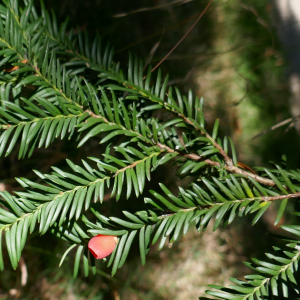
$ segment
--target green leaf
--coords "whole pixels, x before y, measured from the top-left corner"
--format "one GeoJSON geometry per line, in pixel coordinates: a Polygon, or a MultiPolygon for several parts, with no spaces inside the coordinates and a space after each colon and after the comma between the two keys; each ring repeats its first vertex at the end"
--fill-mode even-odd
{"type": "Polygon", "coordinates": [[[60,261],[59,266],[59,268],[62,264],[67,255],[73,248],[77,246],[77,244],[74,244],[70,246],[65,252],[60,261]]]}
{"type": "Polygon", "coordinates": [[[254,218],[252,222],[252,226],[255,225],[255,224],[260,218],[269,207],[272,203],[270,202],[265,202],[263,203],[264,205],[258,212],[254,218]]]}
{"type": "Polygon", "coordinates": [[[300,236],[300,228],[299,226],[295,226],[289,225],[291,226],[286,225],[283,225],[279,227],[287,231],[296,235],[300,236]]]}
{"type": "Polygon", "coordinates": [[[237,165],[237,161],[238,163],[237,158],[236,151],[232,140],[229,136],[229,139],[231,147],[231,148],[233,163],[236,167],[237,165]]]}
{"type": "Polygon", "coordinates": [[[4,269],[3,253],[2,248],[2,233],[1,231],[0,240],[0,271],[3,271],[4,269]]]}
{"type": "Polygon", "coordinates": [[[164,164],[170,160],[178,155],[178,153],[168,153],[162,157],[157,163],[156,166],[164,164]]]}
{"type": "Polygon", "coordinates": [[[281,203],[279,208],[278,211],[274,225],[274,226],[278,225],[278,224],[280,221],[285,210],[288,200],[289,199],[284,199],[280,201],[282,202],[281,203]]]}
{"type": "Polygon", "coordinates": [[[184,223],[187,216],[188,216],[189,212],[184,212],[184,213],[180,218],[177,223],[175,228],[174,233],[170,241],[171,242],[176,241],[178,238],[182,227],[184,223]]]}
{"type": "Polygon", "coordinates": [[[126,221],[123,220],[115,217],[110,217],[111,220],[116,223],[124,227],[131,229],[139,229],[145,225],[143,224],[139,224],[133,223],[126,221]]]}
{"type": "Polygon", "coordinates": [[[122,256],[119,263],[118,268],[121,268],[125,262],[127,257],[133,240],[137,232],[137,230],[135,230],[131,232],[127,240],[123,251],[122,256]]]}
{"type": "Polygon", "coordinates": [[[219,119],[216,119],[215,123],[214,124],[212,135],[212,137],[215,141],[216,140],[218,131],[219,123],[219,119]]]}
{"type": "Polygon", "coordinates": [[[163,130],[163,129],[172,125],[178,124],[178,123],[182,122],[182,119],[180,118],[175,119],[171,120],[160,126],[157,130],[158,132],[163,130]]]}
{"type": "Polygon", "coordinates": [[[177,197],[176,197],[161,183],[159,183],[159,184],[161,188],[168,197],[177,205],[183,208],[190,208],[190,205],[187,204],[182,201],[177,197]]]}
{"type": "Polygon", "coordinates": [[[87,277],[88,277],[89,273],[89,262],[88,258],[89,254],[88,248],[86,248],[84,249],[83,258],[83,266],[84,276],[87,277]]]}
{"type": "Polygon", "coordinates": [[[221,292],[210,291],[206,291],[206,293],[212,296],[217,297],[222,299],[235,300],[244,300],[244,297],[236,296],[229,294],[221,292]]]}
{"type": "Polygon", "coordinates": [[[136,223],[144,225],[145,223],[137,217],[129,212],[125,211],[123,211],[123,214],[132,221],[136,223]]]}
{"type": "Polygon", "coordinates": [[[275,183],[276,185],[281,191],[282,192],[285,194],[288,194],[287,190],[284,187],[279,181],[269,170],[265,169],[264,170],[275,183]]]}
{"type": "Polygon", "coordinates": [[[76,278],[77,277],[80,263],[81,255],[84,247],[83,245],[79,245],[77,249],[77,252],[76,253],[74,265],[73,278],[76,278]]]}
{"type": "Polygon", "coordinates": [[[112,113],[111,106],[108,99],[106,94],[101,86],[99,86],[99,88],[102,94],[107,112],[109,121],[114,122],[113,114],[112,113]]]}
{"type": "Polygon", "coordinates": [[[87,190],[87,188],[83,188],[80,194],[80,196],[78,200],[78,203],[76,209],[75,215],[75,219],[78,220],[79,216],[80,217],[84,201],[86,196],[87,190]]]}
{"type": "Polygon", "coordinates": [[[287,185],[292,193],[296,193],[296,191],[293,185],[287,175],[285,171],[283,170],[282,169],[280,166],[276,165],[276,166],[280,172],[284,179],[287,185]]]}
{"type": "Polygon", "coordinates": [[[142,265],[145,265],[146,256],[145,241],[145,226],[143,226],[140,231],[139,236],[139,243],[140,253],[141,261],[142,265]]]}
{"type": "Polygon", "coordinates": [[[124,246],[126,242],[128,235],[128,233],[122,236],[122,237],[118,242],[117,248],[118,247],[115,257],[114,261],[111,275],[114,276],[118,268],[120,260],[122,256],[124,246]]]}
{"type": "Polygon", "coordinates": [[[17,262],[15,257],[13,253],[13,251],[16,249],[12,249],[11,244],[11,239],[12,241],[13,237],[11,237],[11,230],[9,229],[5,231],[5,237],[7,249],[8,254],[12,265],[13,269],[16,269],[17,265],[17,262]]]}
{"type": "Polygon", "coordinates": [[[136,165],[136,172],[138,183],[140,193],[142,194],[143,192],[144,187],[145,183],[145,169],[144,162],[142,161],[140,162],[136,165]]]}
{"type": "Polygon", "coordinates": [[[218,227],[219,227],[220,223],[222,220],[224,216],[227,211],[231,206],[232,204],[229,202],[227,202],[223,204],[222,207],[221,207],[216,215],[215,222],[213,229],[214,232],[218,227]]]}
{"type": "Polygon", "coordinates": [[[8,128],[3,135],[3,136],[0,146],[0,156],[1,156],[3,152],[7,142],[11,133],[12,133],[14,129],[13,125],[12,127],[8,128]]]}
{"type": "Polygon", "coordinates": [[[210,219],[216,210],[217,211],[219,209],[221,205],[216,205],[214,206],[208,210],[208,211],[205,215],[200,224],[202,226],[204,226],[210,219]]]}
{"type": "Polygon", "coordinates": [[[189,211],[185,219],[183,231],[184,236],[187,232],[189,227],[190,221],[192,218],[194,214],[194,210],[190,211],[189,211]]]}
{"type": "Polygon", "coordinates": [[[219,150],[217,149],[211,149],[207,150],[202,153],[201,152],[201,156],[207,156],[212,154],[219,153],[219,150]]]}
{"type": "Polygon", "coordinates": [[[232,200],[236,200],[236,197],[234,197],[230,190],[222,183],[216,178],[214,177],[212,177],[214,181],[218,186],[226,195],[227,196],[232,200]]]}
{"type": "Polygon", "coordinates": [[[235,203],[230,213],[228,221],[228,224],[231,224],[232,223],[234,219],[236,214],[236,211],[237,207],[241,204],[238,202],[236,203],[235,203]]]}
{"type": "Polygon", "coordinates": [[[249,198],[254,198],[254,196],[251,189],[250,188],[247,182],[242,178],[241,177],[241,182],[243,186],[245,191],[249,198]]]}
{"type": "Polygon", "coordinates": [[[134,188],[137,199],[139,196],[139,190],[138,181],[135,173],[133,168],[129,168],[131,169],[127,169],[129,170],[132,181],[134,188]]]}
{"type": "Polygon", "coordinates": [[[206,178],[202,178],[203,183],[204,182],[207,187],[217,199],[218,200],[221,202],[226,202],[227,200],[218,192],[206,178]]]}
{"type": "Polygon", "coordinates": [[[129,231],[125,230],[114,230],[102,229],[98,228],[100,229],[91,229],[87,231],[90,232],[93,234],[98,235],[96,234],[109,235],[118,236],[126,234],[129,231]]]}
{"type": "Polygon", "coordinates": [[[156,192],[152,190],[148,191],[156,198],[162,202],[167,208],[175,212],[179,211],[181,209],[175,206],[166,199],[156,192]]]}
{"type": "Polygon", "coordinates": [[[169,219],[169,217],[168,217],[166,218],[165,218],[160,222],[155,234],[152,240],[152,244],[155,244],[161,235],[163,230],[165,229],[165,226],[169,219]]]}
{"type": "Polygon", "coordinates": [[[170,223],[166,232],[165,231],[165,236],[169,236],[171,234],[178,222],[181,218],[183,216],[184,212],[180,211],[179,211],[172,219],[171,223],[170,223]]]}

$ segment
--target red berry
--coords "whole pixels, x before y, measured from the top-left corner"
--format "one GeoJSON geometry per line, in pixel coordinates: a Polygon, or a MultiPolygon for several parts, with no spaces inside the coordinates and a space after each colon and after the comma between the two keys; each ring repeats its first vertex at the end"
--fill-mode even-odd
{"type": "Polygon", "coordinates": [[[116,236],[111,236],[103,235],[99,234],[91,239],[88,244],[88,247],[93,256],[97,259],[101,259],[106,257],[113,252],[116,246],[118,240],[116,236]]]}

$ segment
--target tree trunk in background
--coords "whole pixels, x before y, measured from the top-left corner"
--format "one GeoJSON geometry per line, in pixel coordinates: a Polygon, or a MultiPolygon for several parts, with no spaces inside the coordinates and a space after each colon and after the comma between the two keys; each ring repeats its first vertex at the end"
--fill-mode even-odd
{"type": "MultiPolygon", "coordinates": [[[[290,107],[292,116],[296,117],[300,115],[300,0],[274,0],[278,18],[280,22],[276,22],[277,30],[279,36],[282,42],[284,51],[287,59],[289,60],[289,67],[288,72],[291,95],[290,100],[290,107]]],[[[298,118],[294,125],[300,135],[300,121],[298,118]]]]}

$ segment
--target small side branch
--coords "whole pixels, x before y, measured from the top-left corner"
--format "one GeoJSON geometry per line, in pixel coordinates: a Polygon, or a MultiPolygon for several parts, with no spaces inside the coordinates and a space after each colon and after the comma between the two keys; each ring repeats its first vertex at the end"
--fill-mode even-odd
{"type": "MultiPolygon", "coordinates": [[[[232,161],[230,157],[226,153],[220,145],[207,133],[202,132],[207,138],[211,140],[213,144],[219,151],[219,152],[224,158],[226,164],[225,167],[229,172],[251,177],[258,182],[264,184],[264,185],[275,186],[275,182],[271,180],[257,175],[234,166],[232,161]]],[[[220,167],[219,163],[209,159],[205,159],[197,154],[189,153],[191,154],[182,153],[171,148],[159,142],[155,144],[162,150],[166,150],[170,153],[177,153],[180,155],[196,161],[201,160],[214,167],[220,167]]],[[[89,110],[85,110],[93,117],[103,119],[104,122],[109,123],[109,121],[105,118],[96,114],[89,110]]],[[[186,122],[192,125],[195,125],[190,120],[182,115],[179,116],[183,117],[186,122]]],[[[196,129],[201,130],[200,127],[196,129]]],[[[152,140],[153,144],[156,143],[152,140]]]]}
{"type": "MultiPolygon", "coordinates": [[[[239,199],[225,202],[217,203],[210,205],[197,206],[185,209],[180,209],[179,211],[189,212],[188,211],[199,209],[198,210],[210,209],[217,205],[224,205],[224,203],[229,203],[227,202],[234,203],[241,203],[244,201],[253,201],[258,200],[266,202],[276,201],[277,200],[290,199],[300,197],[300,192],[296,192],[298,193],[284,195],[274,196],[271,197],[265,196],[258,197],[252,198],[239,199]]],[[[178,212],[174,213],[166,214],[160,216],[159,219],[163,219],[170,216],[177,214],[178,212]]]]}
{"type": "MultiPolygon", "coordinates": [[[[258,182],[264,184],[264,185],[275,186],[275,182],[267,178],[265,178],[244,170],[237,167],[232,164],[229,167],[226,163],[225,168],[225,169],[232,173],[243,175],[247,177],[251,177],[258,182]]],[[[220,167],[220,163],[213,161],[209,159],[204,159],[200,156],[196,154],[185,154],[178,151],[174,150],[171,148],[158,142],[157,145],[160,149],[163,149],[171,153],[177,153],[180,155],[196,161],[200,160],[205,162],[209,165],[216,167],[220,167]]]]}
{"type": "Polygon", "coordinates": [[[124,172],[128,169],[136,167],[139,163],[143,163],[145,160],[150,159],[154,156],[156,155],[157,156],[161,153],[159,152],[155,152],[149,155],[149,156],[144,158],[141,160],[136,161],[130,165],[127,166],[117,171],[113,177],[117,176],[120,173],[124,172]]]}
{"type": "Polygon", "coordinates": [[[233,166],[233,164],[232,160],[218,143],[206,132],[203,132],[201,129],[201,128],[195,126],[195,125],[193,122],[183,115],[179,113],[178,112],[178,116],[184,119],[185,122],[191,125],[197,130],[199,131],[209,139],[212,143],[215,148],[219,150],[219,152],[224,158],[226,165],[229,167],[233,166]]]}

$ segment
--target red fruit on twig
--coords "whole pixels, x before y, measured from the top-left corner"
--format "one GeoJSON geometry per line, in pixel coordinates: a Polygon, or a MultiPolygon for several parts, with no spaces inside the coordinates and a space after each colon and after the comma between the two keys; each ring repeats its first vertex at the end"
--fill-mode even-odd
{"type": "Polygon", "coordinates": [[[103,235],[99,234],[91,239],[88,244],[88,247],[93,256],[97,259],[101,259],[106,257],[113,252],[116,246],[118,240],[116,236],[111,236],[103,235]]]}

